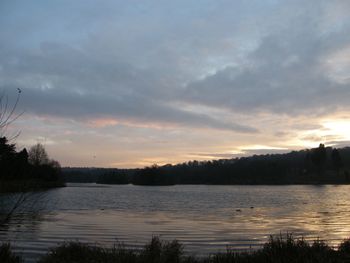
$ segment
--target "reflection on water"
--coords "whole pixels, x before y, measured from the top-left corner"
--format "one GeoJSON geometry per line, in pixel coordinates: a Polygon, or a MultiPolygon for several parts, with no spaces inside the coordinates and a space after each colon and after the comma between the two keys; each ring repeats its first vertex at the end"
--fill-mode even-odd
{"type": "Polygon", "coordinates": [[[23,253],[27,258],[32,259],[58,243],[67,240],[73,240],[110,245],[118,241],[138,247],[149,241],[152,235],[159,235],[164,239],[177,239],[183,243],[189,253],[204,254],[224,249],[228,246],[234,249],[244,249],[257,248],[266,241],[270,234],[276,234],[290,232],[297,236],[303,235],[306,239],[325,239],[334,245],[350,235],[350,186],[213,186],[183,185],[164,187],[147,187],[127,185],[115,186],[88,184],[73,184],[68,187],[49,191],[38,200],[34,209],[23,211],[7,226],[0,230],[0,240],[13,241],[17,251],[23,253]]]}

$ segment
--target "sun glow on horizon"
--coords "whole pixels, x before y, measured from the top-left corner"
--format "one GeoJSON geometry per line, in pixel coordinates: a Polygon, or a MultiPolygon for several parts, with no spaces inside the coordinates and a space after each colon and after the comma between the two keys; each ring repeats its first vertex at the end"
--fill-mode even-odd
{"type": "Polygon", "coordinates": [[[327,137],[327,134],[335,135],[339,137],[340,140],[350,140],[350,120],[347,121],[343,120],[331,120],[323,123],[323,125],[325,129],[325,137],[327,137]]]}
{"type": "Polygon", "coordinates": [[[288,148],[283,147],[279,147],[264,145],[250,145],[241,147],[238,148],[244,152],[246,150],[287,150],[288,148]]]}
{"type": "Polygon", "coordinates": [[[332,121],[327,121],[323,123],[323,127],[330,133],[336,134],[337,135],[343,137],[343,139],[350,139],[350,133],[349,135],[350,127],[350,120],[346,121],[342,120],[330,120],[332,121]]]}
{"type": "Polygon", "coordinates": [[[306,131],[300,133],[297,139],[292,141],[293,144],[301,146],[308,148],[312,148],[317,147],[320,143],[324,143],[328,146],[332,146],[345,141],[350,141],[350,133],[349,135],[350,127],[350,120],[344,119],[328,119],[320,121],[320,128],[306,131]]]}

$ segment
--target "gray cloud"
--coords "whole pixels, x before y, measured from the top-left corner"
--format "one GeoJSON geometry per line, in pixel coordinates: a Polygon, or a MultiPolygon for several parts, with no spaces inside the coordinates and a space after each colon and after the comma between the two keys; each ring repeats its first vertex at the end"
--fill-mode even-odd
{"type": "Polygon", "coordinates": [[[324,65],[328,56],[335,52],[350,46],[350,30],[345,25],[349,25],[350,21],[348,18],[343,21],[344,25],[337,30],[325,31],[324,23],[327,17],[326,10],[329,6],[321,2],[317,5],[305,5],[301,10],[297,7],[292,7],[285,19],[278,15],[274,16],[277,22],[260,42],[256,50],[250,53],[248,57],[249,61],[248,65],[244,67],[236,66],[229,66],[210,75],[201,80],[192,82],[188,85],[183,97],[186,101],[217,107],[222,107],[241,112],[260,111],[270,111],[275,113],[296,114],[323,114],[335,111],[339,109],[349,109],[347,98],[350,96],[349,82],[339,83],[330,77],[330,74],[324,65]]]}
{"type": "Polygon", "coordinates": [[[164,90],[163,80],[147,70],[142,70],[122,61],[115,61],[105,60],[69,46],[52,43],[42,43],[39,50],[27,52],[10,53],[2,50],[1,54],[5,61],[2,65],[0,87],[10,89],[22,88],[23,92],[22,106],[29,112],[79,119],[93,117],[105,117],[124,118],[140,122],[156,122],[195,127],[221,129],[247,133],[258,132],[255,128],[234,123],[228,123],[204,114],[192,113],[170,105],[169,91],[164,90]]]}
{"type": "Polygon", "coordinates": [[[248,126],[231,123],[225,123],[204,114],[196,114],[167,106],[160,101],[154,101],[148,98],[133,94],[132,96],[124,96],[120,97],[113,94],[87,94],[81,95],[74,93],[66,93],[64,94],[53,91],[30,90],[23,98],[23,106],[38,114],[46,114],[78,119],[105,117],[111,117],[120,118],[132,121],[150,123],[155,122],[164,123],[194,127],[221,129],[247,133],[257,132],[257,130],[248,126]]]}

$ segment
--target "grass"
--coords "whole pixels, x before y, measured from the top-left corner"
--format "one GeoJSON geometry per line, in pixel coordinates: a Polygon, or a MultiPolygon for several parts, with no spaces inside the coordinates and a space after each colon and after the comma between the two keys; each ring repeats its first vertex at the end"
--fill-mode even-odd
{"type": "MultiPolygon", "coordinates": [[[[226,252],[214,254],[199,258],[191,257],[184,254],[184,247],[176,240],[170,242],[162,241],[157,237],[153,237],[141,250],[126,249],[122,244],[118,244],[113,247],[108,247],[94,246],[77,242],[66,242],[57,247],[53,248],[44,256],[39,259],[37,263],[254,263],[327,263],[350,262],[350,240],[345,240],[336,248],[330,247],[324,241],[317,240],[312,243],[307,242],[303,239],[296,239],[291,235],[274,237],[271,236],[269,241],[259,250],[246,252],[238,252],[228,249],[226,252]]],[[[10,246],[6,244],[0,247],[0,262],[5,263],[21,262],[20,258],[11,253],[10,246]]]]}

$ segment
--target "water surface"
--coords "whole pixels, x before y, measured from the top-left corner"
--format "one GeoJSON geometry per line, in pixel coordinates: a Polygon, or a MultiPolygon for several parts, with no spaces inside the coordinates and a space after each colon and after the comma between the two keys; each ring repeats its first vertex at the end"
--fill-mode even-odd
{"type": "Polygon", "coordinates": [[[292,233],[296,236],[303,236],[307,239],[325,239],[334,245],[350,235],[350,186],[221,186],[189,185],[165,186],[159,187],[124,185],[71,184],[67,187],[51,190],[40,196],[34,206],[16,217],[6,228],[0,229],[0,240],[13,242],[17,252],[24,254],[28,262],[33,261],[49,247],[56,246],[59,242],[76,240],[105,245],[111,245],[116,242],[123,242],[127,245],[138,247],[149,241],[152,235],[157,235],[166,240],[177,239],[186,246],[186,252],[201,255],[224,250],[228,247],[239,250],[259,248],[268,239],[270,234],[292,233]]]}

